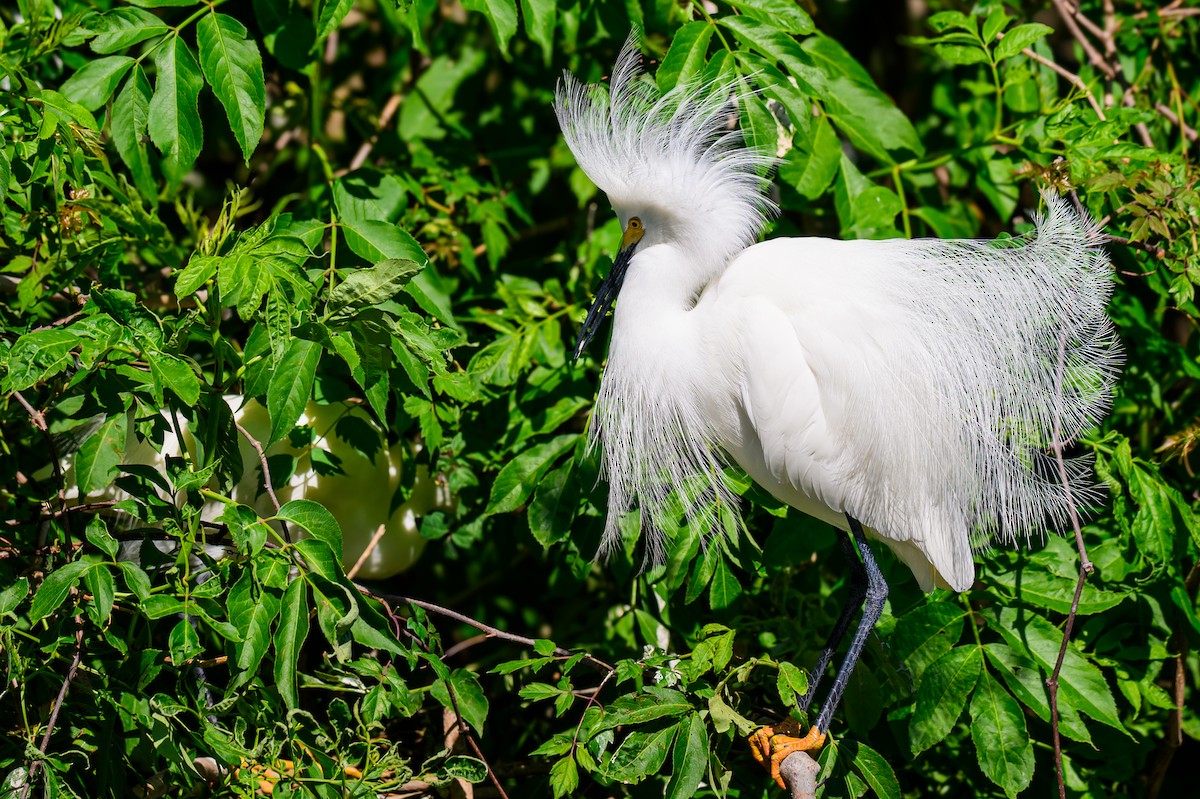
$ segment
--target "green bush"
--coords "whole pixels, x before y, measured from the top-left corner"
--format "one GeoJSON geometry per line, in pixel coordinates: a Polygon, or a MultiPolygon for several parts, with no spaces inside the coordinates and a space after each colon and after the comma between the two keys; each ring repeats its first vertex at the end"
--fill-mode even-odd
{"type": "Polygon", "coordinates": [[[21,0],[0,10],[0,512],[1,796],[442,795],[474,782],[479,795],[768,796],[778,791],[750,759],[743,739],[757,724],[796,709],[806,675],[840,609],[846,577],[831,530],[784,507],[737,475],[748,529],[730,541],[681,526],[663,562],[644,569],[635,541],[605,565],[594,563],[606,498],[583,435],[600,363],[567,357],[590,294],[621,236],[615,219],[561,142],[550,107],[559,70],[599,81],[631,28],[640,28],[661,90],[710,70],[744,80],[740,125],[751,143],[781,154],[775,184],[782,212],[769,235],[977,237],[1028,230],[1039,186],[1073,190],[1111,236],[1118,286],[1111,308],[1128,360],[1110,422],[1084,441],[1112,498],[1082,529],[1095,572],[1084,586],[1060,674],[1055,726],[1045,681],[1055,669],[1080,563],[1070,539],[986,552],[973,590],[924,596],[904,567],[881,552],[893,593],[821,756],[824,796],[1008,796],[1056,792],[1052,729],[1061,731],[1066,793],[1077,796],[1181,795],[1192,781],[1174,753],[1195,748],[1200,525],[1191,455],[1198,433],[1197,335],[1200,19],[1193,8],[1085,1],[1076,16],[1065,2],[963,5],[890,3],[662,2],[213,0],[21,0]],[[341,565],[341,509],[302,499],[251,507],[231,498],[245,468],[227,393],[260,399],[271,415],[262,461],[276,486],[288,481],[302,449],[324,475],[342,470],[323,429],[297,423],[309,403],[358,405],[367,412],[333,433],[368,459],[398,442],[409,448],[389,497],[346,491],[345,503],[401,505],[429,479],[451,498],[416,519],[426,552],[403,576],[362,585],[341,565]],[[156,466],[133,458],[134,449],[162,450],[156,466]]]}

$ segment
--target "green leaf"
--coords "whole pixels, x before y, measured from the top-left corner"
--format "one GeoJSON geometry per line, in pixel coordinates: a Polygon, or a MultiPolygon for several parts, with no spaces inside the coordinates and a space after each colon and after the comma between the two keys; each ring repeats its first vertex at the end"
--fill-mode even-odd
{"type": "Polygon", "coordinates": [[[29,580],[25,577],[20,577],[0,592],[0,618],[14,613],[17,607],[23,602],[29,591],[29,580]]]}
{"type": "MultiPolygon", "coordinates": [[[[999,643],[990,643],[985,646],[985,655],[1010,691],[1022,705],[1030,709],[1045,722],[1050,720],[1048,692],[1042,672],[1031,659],[1019,656],[1007,645],[999,643]]],[[[1060,700],[1059,704],[1060,732],[1069,738],[1090,744],[1092,740],[1089,731],[1073,708],[1060,700]]]]}
{"type": "Polygon", "coordinates": [[[636,783],[657,772],[661,767],[670,751],[679,726],[672,724],[656,730],[636,730],[630,733],[614,753],[604,772],[607,777],[628,784],[636,783]]]}
{"type": "Polygon", "coordinates": [[[81,494],[88,495],[110,485],[117,477],[119,465],[125,453],[128,424],[125,414],[118,414],[107,419],[83,444],[77,454],[75,462],[75,472],[81,494]]]}
{"type": "Polygon", "coordinates": [[[996,60],[1003,60],[1019,54],[1023,49],[1053,32],[1052,28],[1040,23],[1026,23],[1018,26],[1007,32],[997,45],[994,52],[996,60]]]}
{"type": "Polygon", "coordinates": [[[861,173],[849,158],[842,152],[840,173],[836,182],[835,204],[842,227],[842,235],[846,238],[866,238],[877,239],[898,237],[899,233],[895,225],[895,217],[904,209],[901,200],[891,189],[873,183],[861,173]]]}
{"type": "Polygon", "coordinates": [[[621,696],[605,709],[604,714],[589,733],[594,736],[606,730],[613,729],[620,726],[642,724],[663,718],[682,716],[693,709],[682,694],[672,691],[667,699],[647,694],[621,696]]]}
{"type": "Polygon", "coordinates": [[[300,706],[297,683],[297,669],[300,649],[308,635],[309,625],[308,589],[306,580],[298,579],[291,581],[283,595],[279,623],[274,637],[275,649],[274,673],[276,686],[287,708],[292,711],[300,706]]]}
{"type": "Polygon", "coordinates": [[[905,662],[914,679],[919,680],[927,666],[947,653],[961,639],[966,612],[957,602],[939,601],[929,601],[924,605],[907,613],[899,619],[890,640],[894,656],[905,662]]]}
{"type": "Polygon", "coordinates": [[[268,445],[275,443],[292,430],[311,397],[316,370],[322,351],[321,346],[314,342],[298,338],[292,340],[270,380],[267,396],[267,405],[271,421],[271,431],[268,445]]]}
{"type": "MultiPolygon", "coordinates": [[[[1003,572],[993,572],[991,576],[993,583],[1005,588],[1018,598],[1033,605],[1066,614],[1070,611],[1073,600],[1076,580],[1049,573],[1040,569],[1027,567],[1003,572]]],[[[1103,612],[1121,603],[1128,595],[1101,589],[1085,582],[1081,595],[1078,611],[1079,615],[1090,615],[1103,612]]]]}
{"type": "Polygon", "coordinates": [[[85,529],[85,535],[88,541],[111,558],[115,558],[119,550],[119,544],[108,530],[104,518],[95,515],[88,523],[85,529]]]}
{"type": "Polygon", "coordinates": [[[693,713],[680,722],[672,753],[672,774],[665,791],[665,799],[687,799],[695,794],[706,772],[710,756],[708,735],[705,723],[701,715],[693,713]]]}
{"type": "Polygon", "coordinates": [[[7,353],[7,372],[2,383],[4,391],[23,391],[55,375],[74,367],[74,357],[71,351],[83,343],[75,334],[61,329],[45,329],[31,332],[21,336],[7,353]]]}
{"type": "Polygon", "coordinates": [[[686,85],[698,76],[706,64],[708,47],[715,30],[714,26],[706,21],[693,21],[682,26],[675,32],[670,46],[655,75],[655,79],[660,92],[667,92],[681,84],[686,85]]]}
{"type": "Polygon", "coordinates": [[[816,199],[822,196],[835,177],[842,158],[842,148],[840,139],[826,117],[822,116],[816,119],[811,145],[806,148],[790,152],[780,168],[780,177],[792,186],[803,196],[809,199],[816,199]]]}
{"type": "Polygon", "coordinates": [[[192,618],[182,618],[175,624],[169,636],[168,645],[175,667],[183,667],[203,651],[192,618]]]}
{"type": "Polygon", "coordinates": [[[489,704],[476,675],[468,670],[459,668],[450,672],[448,679],[440,679],[431,686],[431,695],[445,707],[453,711],[457,706],[457,711],[462,717],[478,734],[482,735],[489,704]],[[452,700],[450,690],[454,691],[452,700]]]}
{"type": "Polygon", "coordinates": [[[349,11],[353,6],[353,0],[325,0],[322,5],[321,13],[316,28],[318,41],[323,41],[338,28],[349,11]]]}
{"type": "Polygon", "coordinates": [[[319,503],[304,499],[295,499],[283,504],[275,514],[275,519],[299,525],[315,538],[324,543],[340,562],[342,556],[343,534],[338,522],[329,510],[319,503]]]}
{"type": "Polygon", "coordinates": [[[190,364],[181,358],[160,353],[151,354],[147,353],[146,357],[153,375],[165,387],[175,393],[185,406],[193,406],[199,401],[200,381],[190,364]]]}
{"type": "Polygon", "coordinates": [[[579,786],[578,768],[573,757],[569,754],[555,762],[550,772],[550,783],[554,799],[573,794],[579,786]]]}
{"type": "Polygon", "coordinates": [[[933,47],[935,54],[948,63],[955,65],[969,65],[989,62],[988,52],[976,43],[969,44],[937,44],[933,47]]]}
{"type": "Polygon", "coordinates": [[[371,267],[351,271],[345,278],[330,294],[327,311],[330,317],[342,317],[351,315],[356,311],[390,300],[406,286],[414,276],[424,269],[426,265],[409,259],[392,259],[388,258],[371,267]]]}
{"type": "Polygon", "coordinates": [[[712,609],[717,610],[729,607],[742,593],[742,588],[739,582],[730,569],[725,558],[718,556],[711,581],[709,585],[709,602],[712,609]]]}
{"type": "Polygon", "coordinates": [[[554,53],[554,30],[556,22],[557,4],[554,0],[521,0],[521,6],[522,16],[524,20],[526,33],[531,40],[538,44],[543,53],[545,67],[549,67],[554,53]]]}
{"type": "Polygon", "coordinates": [[[515,0],[463,0],[463,6],[468,10],[484,14],[491,26],[498,46],[505,59],[509,58],[509,43],[517,29],[518,20],[515,0]]]}
{"type": "Polygon", "coordinates": [[[156,199],[157,189],[151,170],[148,148],[144,140],[148,125],[150,104],[152,93],[150,84],[141,66],[137,64],[114,102],[111,121],[113,140],[119,154],[132,173],[135,185],[143,196],[152,200],[156,199]]]}
{"type": "Polygon", "coordinates": [[[47,575],[35,592],[29,611],[29,624],[35,624],[55,612],[61,607],[69,592],[79,581],[92,565],[90,561],[80,560],[66,564],[47,575]]]}
{"type": "Polygon", "coordinates": [[[247,29],[231,16],[214,12],[201,18],[195,27],[200,61],[205,76],[214,93],[225,109],[230,126],[241,149],[244,159],[248,162],[263,133],[265,105],[265,87],[261,56],[256,42],[247,38],[247,29]]]}
{"type": "Polygon", "coordinates": [[[984,774],[1004,791],[1008,796],[1013,797],[1028,786],[1032,778],[1034,763],[1033,752],[1024,717],[1016,700],[985,670],[979,681],[970,705],[971,719],[971,737],[975,746],[980,767],[984,774]]]}
{"type": "Polygon", "coordinates": [[[560,436],[525,450],[510,461],[502,468],[492,485],[488,504],[485,513],[491,515],[514,511],[523,505],[554,461],[576,443],[577,433],[560,436]]]}
{"type": "Polygon", "coordinates": [[[742,12],[745,16],[767,23],[780,30],[793,35],[804,35],[812,33],[815,29],[812,18],[793,0],[727,0],[728,4],[742,12]]]}
{"type": "Polygon", "coordinates": [[[165,34],[170,30],[165,22],[151,13],[135,7],[122,7],[85,19],[85,27],[96,34],[90,45],[92,50],[99,54],[108,54],[125,50],[132,46],[148,39],[165,34]]]}
{"type": "Polygon", "coordinates": [[[190,170],[202,148],[203,132],[198,110],[198,98],[203,82],[199,66],[188,45],[177,35],[167,39],[153,51],[157,72],[154,91],[149,104],[148,130],[151,139],[164,156],[163,170],[171,184],[178,184],[190,170]]]}
{"type": "Polygon", "coordinates": [[[839,745],[844,752],[845,757],[850,760],[853,773],[862,779],[878,799],[901,799],[902,794],[898,780],[891,764],[877,752],[864,744],[856,741],[843,741],[839,745]]]}
{"type": "Polygon", "coordinates": [[[978,679],[983,659],[979,646],[964,646],[953,649],[928,666],[923,673],[916,692],[915,708],[910,725],[910,745],[914,756],[945,739],[961,715],[978,679]]]}
{"type": "Polygon", "coordinates": [[[88,591],[92,596],[92,600],[98,619],[102,625],[107,624],[114,603],[115,587],[115,582],[109,566],[105,564],[96,564],[84,574],[84,581],[88,591]]]}
{"type": "Polygon", "coordinates": [[[126,56],[109,56],[88,62],[61,85],[59,90],[67,99],[77,103],[92,112],[103,106],[111,96],[122,79],[134,63],[134,59],[126,56]]]}
{"type": "MultiPolygon", "coordinates": [[[[1071,705],[1091,718],[1121,731],[1125,729],[1119,718],[1112,692],[1099,669],[1083,657],[1073,645],[1067,647],[1060,676],[1060,699],[1066,699],[1071,705]]],[[[1062,639],[1062,632],[1042,616],[1022,609],[1003,608],[994,614],[994,627],[1017,654],[1028,652],[1047,674],[1052,673],[1062,639]]]]}
{"type": "Polygon", "coordinates": [[[43,89],[35,92],[34,96],[41,101],[43,113],[48,121],[55,120],[72,123],[80,127],[95,131],[100,130],[94,117],[89,110],[78,103],[72,101],[57,91],[43,89]]]}

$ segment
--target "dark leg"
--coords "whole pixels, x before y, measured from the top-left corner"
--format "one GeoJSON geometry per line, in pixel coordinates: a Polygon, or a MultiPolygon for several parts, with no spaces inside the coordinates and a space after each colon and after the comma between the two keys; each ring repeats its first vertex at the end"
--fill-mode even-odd
{"type": "Polygon", "coordinates": [[[867,639],[879,618],[888,595],[888,587],[878,566],[859,522],[848,516],[852,534],[862,559],[867,581],[863,614],[844,660],[838,670],[835,681],[814,725],[822,734],[828,730],[830,722],[867,639]]]}
{"type": "Polygon", "coordinates": [[[763,727],[750,736],[752,755],[771,770],[772,778],[785,790],[789,790],[780,773],[780,764],[791,754],[798,751],[815,751],[823,746],[832,716],[838,705],[867,638],[877,622],[887,598],[888,588],[870,549],[860,523],[847,514],[853,542],[847,536],[843,540],[851,561],[851,601],[841,616],[819,661],[819,670],[814,673],[814,684],[803,699],[805,708],[811,700],[815,686],[848,626],[849,621],[860,602],[864,600],[862,617],[844,659],[839,668],[833,685],[816,721],[802,738],[793,737],[800,732],[789,718],[779,728],[763,727]],[[858,550],[861,561],[854,557],[852,546],[858,550]]]}
{"type": "Polygon", "coordinates": [[[800,709],[807,711],[813,699],[834,652],[843,638],[852,618],[863,605],[866,596],[867,584],[867,574],[862,563],[857,555],[849,534],[838,529],[838,540],[845,560],[850,571],[849,594],[845,605],[815,666],[810,673],[810,682],[808,690],[799,703],[800,709]]]}

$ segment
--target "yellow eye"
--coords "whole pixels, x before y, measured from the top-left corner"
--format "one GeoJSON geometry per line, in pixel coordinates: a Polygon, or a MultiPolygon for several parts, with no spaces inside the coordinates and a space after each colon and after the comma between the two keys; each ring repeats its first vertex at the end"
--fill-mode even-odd
{"type": "Polygon", "coordinates": [[[632,217],[629,222],[629,227],[633,229],[641,229],[641,222],[639,217],[632,217]]]}

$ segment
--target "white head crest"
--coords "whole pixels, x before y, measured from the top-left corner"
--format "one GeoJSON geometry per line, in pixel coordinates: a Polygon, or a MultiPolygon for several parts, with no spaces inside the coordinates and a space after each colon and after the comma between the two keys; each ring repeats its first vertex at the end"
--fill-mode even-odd
{"type": "Polygon", "coordinates": [[[606,93],[600,86],[584,84],[566,72],[556,91],[555,111],[565,139],[583,172],[605,193],[624,224],[630,216],[649,217],[660,224],[647,226],[647,236],[694,243],[698,265],[722,268],[730,256],[755,242],[775,206],[764,196],[765,174],[774,161],[773,155],[747,146],[739,129],[728,124],[730,113],[736,111],[736,78],[710,85],[684,84],[661,96],[652,81],[643,76],[636,35],[632,33],[621,50],[606,93]]]}

